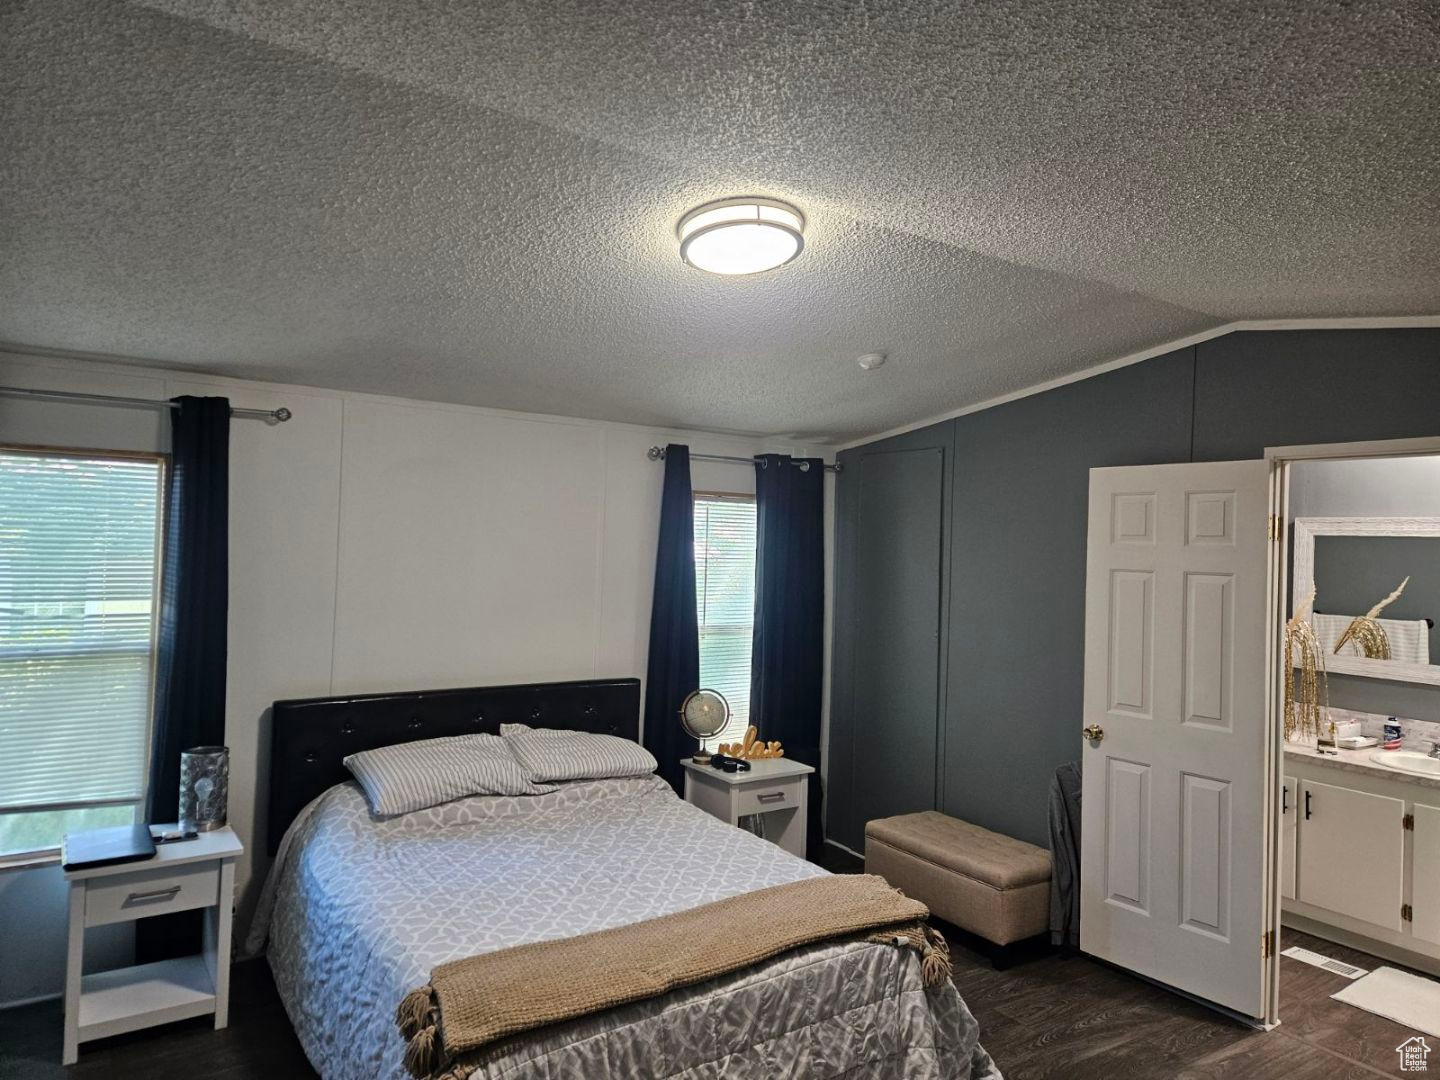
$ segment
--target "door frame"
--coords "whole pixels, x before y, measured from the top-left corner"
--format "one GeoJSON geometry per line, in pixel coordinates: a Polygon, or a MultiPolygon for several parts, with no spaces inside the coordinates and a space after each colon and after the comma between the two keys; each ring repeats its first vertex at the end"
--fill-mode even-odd
{"type": "Polygon", "coordinates": [[[1286,600],[1289,586],[1288,555],[1291,533],[1289,526],[1289,466],[1295,462],[1431,455],[1440,455],[1440,437],[1267,447],[1264,454],[1269,475],[1270,513],[1275,524],[1270,545],[1270,587],[1267,603],[1266,658],[1267,748],[1265,806],[1266,925],[1272,934],[1275,947],[1266,961],[1265,1028],[1279,1024],[1279,944],[1281,940],[1281,873],[1282,821],[1280,806],[1284,755],[1283,714],[1283,624],[1289,617],[1286,600]]]}

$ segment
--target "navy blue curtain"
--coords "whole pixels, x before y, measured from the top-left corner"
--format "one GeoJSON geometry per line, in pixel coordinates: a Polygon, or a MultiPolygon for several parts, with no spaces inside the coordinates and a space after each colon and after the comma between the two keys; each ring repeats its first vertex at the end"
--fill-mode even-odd
{"type": "Polygon", "coordinates": [[[177,817],[180,751],[193,746],[224,744],[228,587],[228,472],[230,409],[228,398],[179,397],[172,416],[171,463],[168,478],[158,641],[153,749],[149,795],[149,821],[174,822],[177,817]]]}
{"type": "Polygon", "coordinates": [[[695,752],[696,744],[682,729],[678,713],[686,696],[699,687],[699,656],[692,490],[688,446],[671,444],[666,448],[662,501],[649,640],[644,715],[644,744],[659,762],[658,773],[679,792],[684,788],[681,759],[695,752]]]}
{"type": "MultiPolygon", "coordinates": [[[[230,404],[227,398],[177,397],[179,408],[172,410],[171,462],[168,477],[158,631],[154,726],[146,819],[153,823],[175,822],[178,816],[180,752],[192,746],[224,744],[227,641],[228,573],[228,475],[230,404]]],[[[199,911],[140,920],[137,926],[137,956],[143,963],[199,950],[199,911]]]]}
{"type": "MultiPolygon", "coordinates": [[[[757,536],[756,591],[752,660],[751,717],[762,739],[782,741],[787,757],[820,768],[820,752],[824,603],[824,467],[820,459],[794,459],[785,455],[765,455],[756,459],[757,536]]],[[[809,854],[816,855],[823,840],[819,771],[810,776],[807,836],[809,854]]]]}

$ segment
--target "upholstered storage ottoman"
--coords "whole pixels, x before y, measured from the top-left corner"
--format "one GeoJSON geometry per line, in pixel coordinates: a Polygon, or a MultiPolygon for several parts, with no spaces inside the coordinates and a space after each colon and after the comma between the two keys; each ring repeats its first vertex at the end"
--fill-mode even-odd
{"type": "MultiPolygon", "coordinates": [[[[1047,933],[1051,870],[1050,854],[1042,848],[931,810],[870,821],[866,824],[865,872],[879,875],[910,896],[923,901],[935,915],[1001,948],[1047,933]]],[[[1011,958],[1010,950],[991,950],[991,960],[1000,968],[1011,958]]]]}

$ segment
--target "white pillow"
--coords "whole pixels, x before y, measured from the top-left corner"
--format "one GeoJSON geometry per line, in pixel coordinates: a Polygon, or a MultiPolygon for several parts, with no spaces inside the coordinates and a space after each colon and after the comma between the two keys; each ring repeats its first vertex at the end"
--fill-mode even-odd
{"type": "Polygon", "coordinates": [[[511,752],[505,740],[496,735],[475,734],[402,743],[348,755],[343,762],[363,788],[372,812],[383,816],[406,813],[473,795],[520,795],[543,794],[556,790],[553,786],[534,784],[521,764],[511,752]]]}
{"type": "Polygon", "coordinates": [[[522,724],[501,724],[501,734],[516,757],[536,783],[584,779],[616,778],[648,775],[656,770],[657,762],[652,754],[634,741],[614,736],[555,729],[534,729],[522,724]]]}

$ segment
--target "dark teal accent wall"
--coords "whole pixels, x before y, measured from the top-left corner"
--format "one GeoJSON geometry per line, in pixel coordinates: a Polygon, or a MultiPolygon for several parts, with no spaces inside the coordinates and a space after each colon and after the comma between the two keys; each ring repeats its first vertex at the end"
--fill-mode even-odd
{"type": "Polygon", "coordinates": [[[1269,446],[1418,437],[1440,435],[1440,329],[1403,330],[1260,331],[1231,334],[1196,346],[1194,429],[1194,461],[1259,458],[1269,446]]]}
{"type": "Polygon", "coordinates": [[[1046,843],[1046,793],[1053,768],[1079,756],[1083,684],[1085,541],[1090,467],[1258,458],[1267,446],[1440,435],[1440,329],[1243,332],[842,453],[836,515],[835,618],[826,820],[828,837],[860,851],[866,819],[930,807],[1038,844],[1046,843]]]}
{"type": "Polygon", "coordinates": [[[952,505],[953,564],[946,731],[944,812],[1039,844],[1045,835],[1043,811],[1050,777],[1057,765],[1075,756],[1080,743],[1089,468],[1187,461],[1190,445],[1192,350],[1185,350],[956,420],[956,461],[952,505]]]}

